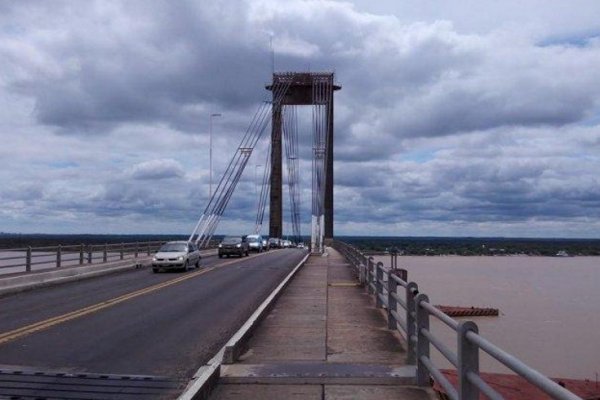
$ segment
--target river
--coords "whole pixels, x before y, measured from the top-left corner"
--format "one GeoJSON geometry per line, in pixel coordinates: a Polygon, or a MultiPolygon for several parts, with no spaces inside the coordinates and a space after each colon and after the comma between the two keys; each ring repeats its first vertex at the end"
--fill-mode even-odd
{"type": "MultiPolygon", "coordinates": [[[[595,380],[600,370],[600,257],[531,257],[525,256],[477,257],[442,256],[432,257],[405,256],[397,258],[399,267],[407,269],[409,279],[418,283],[420,291],[427,294],[433,304],[460,306],[492,307],[500,309],[500,317],[483,317],[469,318],[477,323],[481,334],[486,338],[539,371],[551,377],[557,377],[595,380]]],[[[456,349],[456,335],[442,323],[436,323],[431,325],[435,335],[439,335],[452,350],[456,349]]],[[[492,372],[508,372],[499,363],[486,356],[481,356],[481,371],[492,372]]],[[[443,368],[451,367],[436,350],[432,348],[432,355],[436,364],[443,368]]],[[[381,256],[374,258],[389,267],[390,256],[381,256]]]]}

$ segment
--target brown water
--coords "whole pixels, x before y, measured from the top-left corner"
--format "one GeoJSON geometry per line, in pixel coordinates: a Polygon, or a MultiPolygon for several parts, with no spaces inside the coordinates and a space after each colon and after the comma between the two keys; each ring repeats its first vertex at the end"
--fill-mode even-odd
{"type": "MultiPolygon", "coordinates": [[[[420,291],[427,294],[433,304],[461,306],[499,307],[501,315],[497,317],[483,317],[469,318],[477,323],[482,336],[546,375],[554,377],[596,379],[596,373],[600,373],[600,257],[536,257],[518,256],[496,257],[458,257],[454,256],[424,257],[398,257],[399,267],[407,269],[409,279],[418,283],[420,291]]],[[[432,324],[433,333],[440,336],[451,349],[456,350],[456,334],[441,323],[432,324]]],[[[507,372],[499,363],[485,356],[481,358],[481,370],[493,372],[507,372]]],[[[433,349],[432,354],[435,364],[447,369],[450,365],[433,349]]],[[[382,256],[375,259],[388,266],[391,258],[382,256]]]]}

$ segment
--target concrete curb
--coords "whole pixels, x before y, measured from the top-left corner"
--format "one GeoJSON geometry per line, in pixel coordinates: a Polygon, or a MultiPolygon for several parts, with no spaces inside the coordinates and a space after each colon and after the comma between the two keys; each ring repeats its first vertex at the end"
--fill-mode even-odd
{"type": "Polygon", "coordinates": [[[4,278],[0,278],[0,295],[15,293],[59,284],[69,282],[87,279],[108,274],[139,268],[139,265],[146,264],[152,259],[149,257],[144,257],[116,263],[88,265],[76,267],[39,272],[33,272],[28,274],[4,278]]]}
{"type": "MultiPolygon", "coordinates": [[[[0,296],[16,293],[59,284],[93,278],[114,273],[122,272],[150,265],[151,257],[148,256],[125,260],[108,263],[92,264],[80,266],[60,268],[37,272],[33,272],[16,276],[0,277],[0,296]]],[[[201,253],[203,257],[217,254],[215,250],[210,250],[201,253]]]]}
{"type": "Polygon", "coordinates": [[[200,367],[184,391],[178,398],[178,400],[191,400],[206,399],[219,378],[221,365],[226,362],[233,362],[237,355],[242,344],[268,311],[284,289],[298,271],[310,257],[310,253],[305,256],[263,302],[244,324],[212,359],[208,361],[206,365],[200,367]]]}
{"type": "Polygon", "coordinates": [[[228,384],[305,385],[371,385],[412,386],[416,384],[416,365],[405,365],[401,366],[363,363],[335,363],[308,361],[294,361],[292,362],[273,362],[265,364],[245,364],[221,365],[220,383],[228,384]]]}

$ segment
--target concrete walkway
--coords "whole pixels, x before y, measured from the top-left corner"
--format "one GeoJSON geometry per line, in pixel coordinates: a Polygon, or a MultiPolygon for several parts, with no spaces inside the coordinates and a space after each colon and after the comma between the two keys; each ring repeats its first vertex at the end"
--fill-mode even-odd
{"type": "Polygon", "coordinates": [[[258,327],[247,343],[247,350],[235,364],[222,365],[219,383],[211,395],[211,400],[254,399],[387,399],[428,400],[433,398],[431,391],[414,386],[415,367],[405,365],[405,352],[398,334],[387,329],[387,324],[380,310],[375,309],[373,300],[359,287],[349,265],[339,253],[329,247],[327,256],[311,256],[258,327]]]}

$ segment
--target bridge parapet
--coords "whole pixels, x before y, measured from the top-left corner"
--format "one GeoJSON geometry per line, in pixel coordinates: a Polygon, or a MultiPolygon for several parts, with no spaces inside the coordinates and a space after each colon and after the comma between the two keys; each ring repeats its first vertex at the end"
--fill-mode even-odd
{"type": "MultiPolygon", "coordinates": [[[[30,246],[18,248],[0,249],[0,274],[17,273],[26,273],[57,268],[106,263],[127,260],[133,260],[149,256],[155,253],[166,241],[143,241],[141,242],[131,242],[96,244],[76,244],[35,247],[30,246]]],[[[207,248],[215,248],[217,243],[213,241],[207,248]]]]}
{"type": "Polygon", "coordinates": [[[407,364],[416,364],[417,383],[422,386],[429,385],[432,377],[444,390],[450,400],[478,400],[481,393],[493,400],[505,399],[502,395],[483,379],[479,370],[479,362],[480,352],[484,352],[545,393],[552,399],[567,400],[582,400],[581,398],[489,341],[479,334],[477,324],[472,321],[458,321],[450,317],[430,303],[428,296],[419,292],[417,283],[408,281],[406,270],[385,268],[382,262],[375,263],[373,257],[368,257],[351,245],[340,241],[334,241],[333,246],[354,266],[356,275],[367,291],[375,297],[376,307],[387,310],[388,327],[399,331],[408,343],[407,364]],[[430,330],[429,325],[432,316],[457,333],[457,351],[452,351],[430,330]],[[458,377],[458,387],[454,387],[432,360],[430,356],[431,345],[438,351],[455,367],[458,377]],[[403,309],[403,313],[398,312],[398,305],[403,309]]]}

